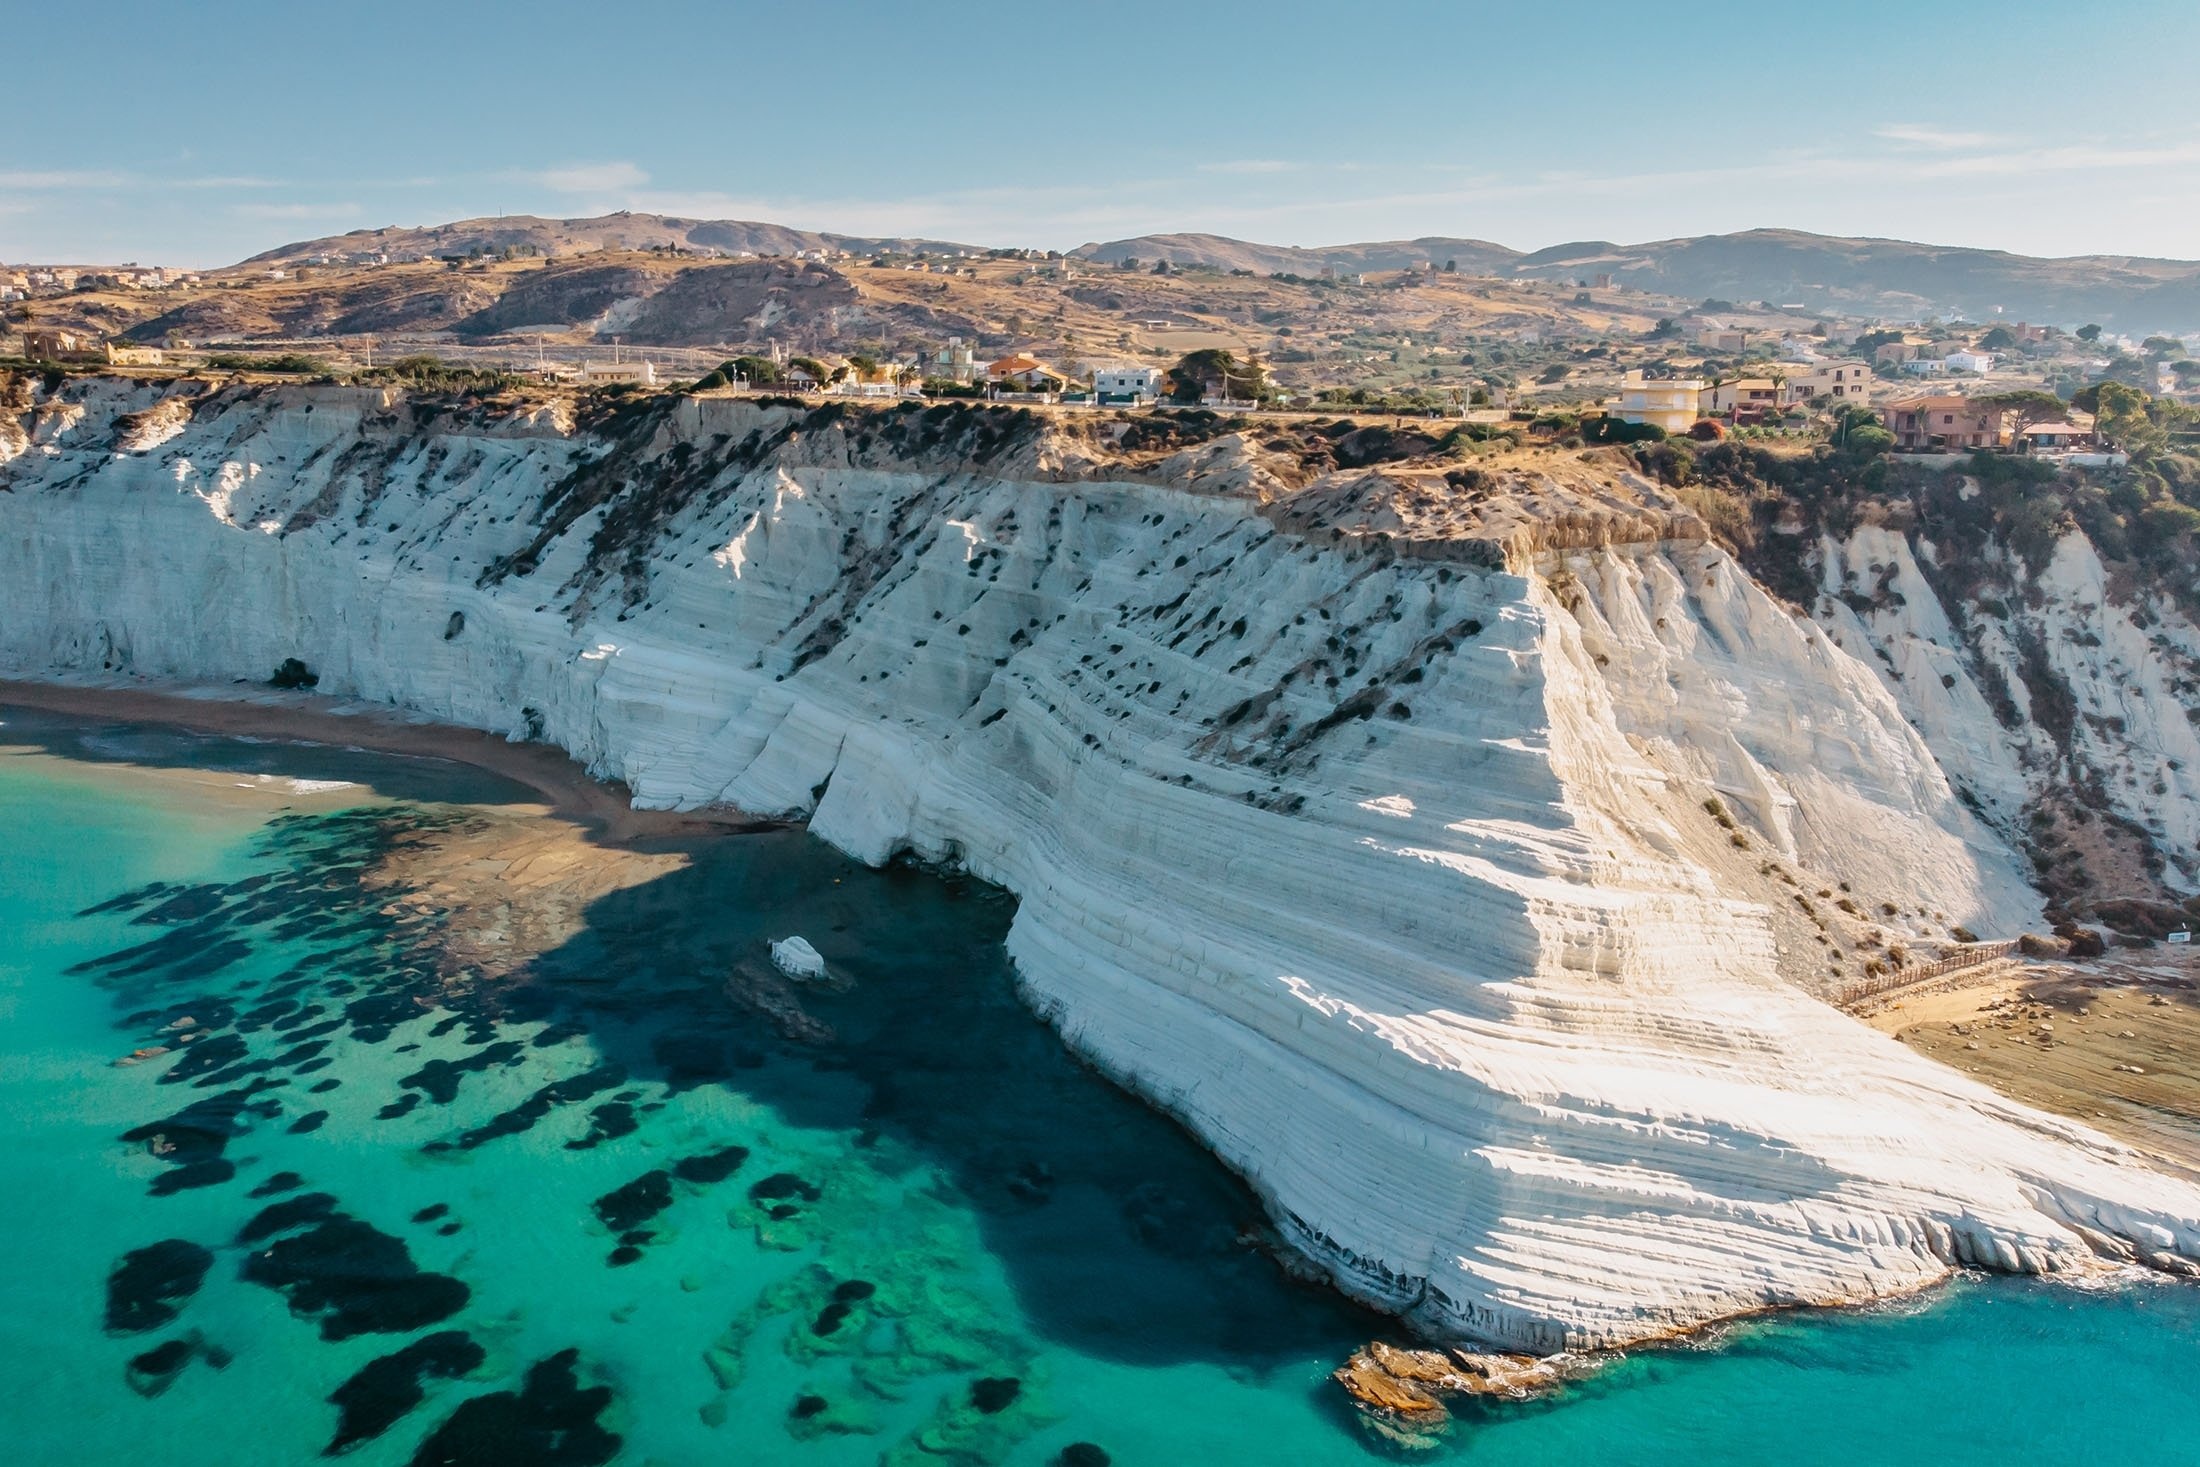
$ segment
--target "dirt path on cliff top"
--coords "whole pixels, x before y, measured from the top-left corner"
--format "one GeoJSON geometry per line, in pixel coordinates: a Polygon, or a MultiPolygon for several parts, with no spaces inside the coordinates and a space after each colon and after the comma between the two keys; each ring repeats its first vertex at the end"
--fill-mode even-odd
{"type": "Polygon", "coordinates": [[[729,808],[682,812],[636,809],[624,785],[597,780],[556,746],[514,742],[478,730],[407,720],[362,705],[256,687],[231,697],[222,690],[192,690],[119,684],[65,685],[0,679],[0,704],[83,719],[168,726],[201,733],[345,747],[467,764],[538,791],[551,811],[584,826],[594,840],[613,846],[651,838],[739,833],[780,827],[782,822],[758,819],[729,808]]]}

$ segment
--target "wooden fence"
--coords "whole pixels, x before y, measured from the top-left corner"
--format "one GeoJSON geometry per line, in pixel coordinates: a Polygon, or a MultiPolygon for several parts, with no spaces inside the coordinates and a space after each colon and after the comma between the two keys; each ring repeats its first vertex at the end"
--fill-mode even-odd
{"type": "Polygon", "coordinates": [[[1966,945],[1934,961],[1912,964],[1876,975],[1866,975],[1838,986],[1829,996],[1829,1001],[1839,1007],[1847,1007],[1861,1001],[1979,965],[2004,956],[2018,948],[2017,939],[1966,945]]]}

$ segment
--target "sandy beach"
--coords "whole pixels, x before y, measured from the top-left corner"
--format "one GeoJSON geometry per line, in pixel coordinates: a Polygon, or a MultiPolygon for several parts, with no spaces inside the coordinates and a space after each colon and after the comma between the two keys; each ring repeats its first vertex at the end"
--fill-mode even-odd
{"type": "MultiPolygon", "coordinates": [[[[450,981],[507,978],[583,929],[590,906],[609,894],[660,878],[686,865],[692,840],[782,828],[785,822],[752,819],[728,808],[688,813],[634,809],[623,785],[598,780],[553,745],[513,743],[480,731],[402,718],[361,705],[260,687],[221,689],[56,684],[0,680],[0,707],[42,712],[77,721],[173,727],[195,733],[351,749],[460,764],[498,776],[541,795],[540,804],[472,805],[460,819],[397,844],[365,879],[397,908],[442,914],[439,966],[450,981]]],[[[149,766],[111,770],[158,783],[170,798],[195,796],[226,807],[309,809],[344,803],[348,786],[298,793],[289,782],[149,766]]]]}
{"type": "Polygon", "coordinates": [[[1911,1047],[2024,1102],[2086,1122],[2151,1154],[2166,1170],[2200,1178],[2200,958],[2188,948],[2118,949],[2093,962],[2025,961],[1980,970],[1976,981],[1904,996],[1866,1016],[1866,1021],[1911,1047]]]}
{"type": "Polygon", "coordinates": [[[402,718],[389,711],[309,694],[281,692],[261,686],[218,689],[117,683],[66,684],[0,679],[0,706],[11,705],[80,719],[168,726],[200,733],[345,747],[467,764],[538,791],[551,812],[581,824],[593,839],[612,845],[659,837],[738,833],[778,827],[782,822],[760,820],[726,808],[683,812],[635,809],[624,785],[596,779],[556,746],[514,742],[486,732],[402,718]]]}

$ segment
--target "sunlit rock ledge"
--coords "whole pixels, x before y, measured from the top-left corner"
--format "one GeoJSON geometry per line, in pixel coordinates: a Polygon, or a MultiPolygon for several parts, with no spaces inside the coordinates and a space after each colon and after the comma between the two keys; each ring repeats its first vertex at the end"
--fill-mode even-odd
{"type": "Polygon", "coordinates": [[[2200,1193],[2081,1126],[2023,1108],[1855,1023],[1819,996],[1888,947],[2015,932],[2039,913],[2016,858],[1951,786],[1945,760],[2016,767],[1949,717],[1936,748],[1860,644],[1775,602],[1647,481],[1577,459],[1474,482],[1295,465],[1248,433],[1180,444],[961,409],[843,412],[693,399],[603,412],[462,410],[360,388],[197,389],[90,381],[20,415],[0,480],[0,663],[16,674],[257,681],[294,656],[331,692],[562,746],[648,803],[806,815],[816,835],[871,863],[905,852],[957,864],[1018,894],[1010,945],[1027,997],[1089,1059],[1184,1122],[1257,1189],[1287,1237],[1347,1290],[1440,1333],[1540,1351],[1638,1341],[1762,1307],[1870,1299],[1922,1287],[1961,1265],[2048,1274],[2200,1258],[2200,1193]]]}

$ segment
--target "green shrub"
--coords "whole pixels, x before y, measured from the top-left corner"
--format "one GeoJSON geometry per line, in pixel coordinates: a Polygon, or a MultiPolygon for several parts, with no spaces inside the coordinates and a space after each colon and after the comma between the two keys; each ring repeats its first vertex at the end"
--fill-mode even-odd
{"type": "Polygon", "coordinates": [[[1656,424],[1636,424],[1617,417],[1600,416],[1582,418],[1578,428],[1585,442],[1600,444],[1658,443],[1664,441],[1668,434],[1656,424]]]}
{"type": "Polygon", "coordinates": [[[326,375],[329,370],[327,364],[318,359],[297,353],[258,355],[243,353],[217,353],[206,357],[206,365],[217,369],[305,375],[326,375]]]}
{"type": "Polygon", "coordinates": [[[2200,511],[2177,501],[2171,500],[2150,505],[2140,513],[2141,523],[2149,534],[2165,539],[2200,531],[2200,511]]]}

